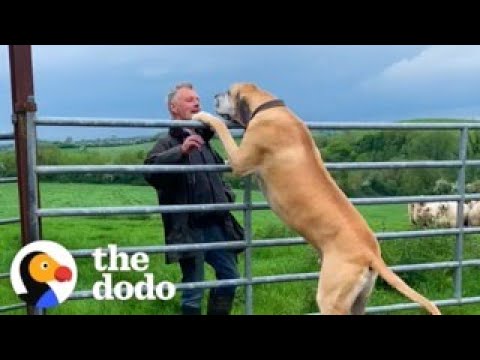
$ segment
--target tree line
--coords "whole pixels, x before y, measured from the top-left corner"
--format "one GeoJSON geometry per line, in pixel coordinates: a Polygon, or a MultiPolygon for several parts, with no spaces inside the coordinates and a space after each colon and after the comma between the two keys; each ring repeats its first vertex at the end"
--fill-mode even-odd
{"type": "MultiPolygon", "coordinates": [[[[438,160],[455,160],[459,158],[459,131],[441,130],[418,131],[412,130],[389,130],[373,131],[316,131],[312,133],[324,162],[368,162],[438,160]]],[[[338,184],[348,196],[390,196],[428,194],[446,194],[456,192],[458,168],[431,168],[425,169],[354,170],[339,170],[330,172],[338,184]]],[[[142,164],[152,144],[145,144],[144,148],[124,146],[114,150],[83,147],[79,149],[64,149],[58,144],[41,142],[38,149],[38,165],[92,165],[107,164],[111,165],[142,164]]],[[[142,175],[136,174],[58,174],[56,175],[42,175],[41,181],[107,183],[146,185],[142,175]]],[[[0,151],[0,177],[15,176],[16,170],[13,150],[0,151]]],[[[469,159],[480,159],[480,135],[478,131],[469,130],[467,155],[469,159]]],[[[480,192],[480,169],[468,168],[466,174],[467,192],[480,192]]],[[[224,178],[233,188],[242,188],[244,179],[234,177],[229,173],[225,173],[224,178]]],[[[216,138],[212,144],[225,158],[225,152],[216,138]]]]}

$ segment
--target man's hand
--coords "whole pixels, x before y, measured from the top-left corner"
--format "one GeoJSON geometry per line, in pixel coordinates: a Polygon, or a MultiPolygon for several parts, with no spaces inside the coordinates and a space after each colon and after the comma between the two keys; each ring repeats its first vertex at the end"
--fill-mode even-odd
{"type": "Polygon", "coordinates": [[[204,143],[205,143],[201,136],[197,135],[191,135],[187,137],[186,137],[181,147],[181,150],[182,154],[188,154],[195,149],[199,150],[204,143]]]}

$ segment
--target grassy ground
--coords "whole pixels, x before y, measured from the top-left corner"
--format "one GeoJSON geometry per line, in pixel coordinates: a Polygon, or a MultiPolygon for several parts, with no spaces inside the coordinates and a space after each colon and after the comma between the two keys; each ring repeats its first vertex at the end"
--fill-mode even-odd
{"type": "MultiPolygon", "coordinates": [[[[51,218],[43,219],[43,238],[61,243],[69,249],[95,248],[112,244],[122,246],[163,245],[163,230],[159,215],[141,215],[139,216],[51,218]]],[[[155,193],[151,188],[138,186],[43,183],[41,187],[42,207],[130,206],[138,205],[156,205],[155,193]]],[[[315,296],[317,282],[313,280],[259,285],[254,286],[254,314],[302,314],[316,312],[315,296]]],[[[383,255],[389,265],[406,264],[454,260],[455,237],[439,237],[435,238],[393,240],[382,242],[383,255]]],[[[253,254],[253,275],[257,276],[301,273],[318,271],[317,256],[308,245],[254,249],[253,254]]],[[[51,314],[175,314],[179,312],[179,294],[171,301],[107,301],[85,300],[69,301],[50,311],[51,314]]],[[[453,296],[453,270],[431,270],[427,271],[402,273],[402,277],[414,288],[431,299],[447,299],[453,296]]],[[[405,204],[358,207],[376,232],[410,230],[405,204]]],[[[291,237],[296,235],[284,227],[278,218],[269,211],[254,212],[253,221],[254,239],[291,237]]],[[[13,257],[20,247],[18,224],[0,226],[0,273],[8,272],[13,257]]],[[[164,280],[180,282],[181,276],[177,265],[165,265],[163,254],[151,255],[148,271],[154,273],[155,283],[164,280]]],[[[2,184],[0,188],[0,219],[18,216],[16,184],[2,184]]],[[[370,307],[408,301],[404,297],[379,280],[369,303],[370,307]]],[[[90,259],[77,259],[79,275],[76,290],[91,290],[93,283],[101,278],[90,259]]],[[[480,296],[479,268],[466,268],[463,273],[463,296],[480,296]]],[[[7,279],[0,280],[0,307],[19,302],[7,279]]],[[[480,242],[477,236],[466,236],[464,250],[465,258],[479,258],[480,242]]],[[[445,307],[441,310],[446,314],[480,314],[480,304],[445,307]]],[[[243,314],[245,309],[245,288],[238,288],[233,314],[243,314]]],[[[124,279],[134,283],[143,279],[142,273],[129,272],[120,275],[114,274],[114,283],[124,279]]],[[[423,310],[394,311],[392,314],[424,314],[423,310]]],[[[261,194],[255,192],[253,201],[263,201],[261,194]]],[[[244,255],[239,256],[241,273],[244,268],[244,255]]],[[[207,279],[214,279],[211,269],[207,266],[207,279]]],[[[16,310],[8,313],[22,314],[25,310],[16,310]]],[[[242,222],[242,214],[236,211],[235,215],[242,222]]],[[[239,191],[238,202],[243,198],[239,191]]]]}

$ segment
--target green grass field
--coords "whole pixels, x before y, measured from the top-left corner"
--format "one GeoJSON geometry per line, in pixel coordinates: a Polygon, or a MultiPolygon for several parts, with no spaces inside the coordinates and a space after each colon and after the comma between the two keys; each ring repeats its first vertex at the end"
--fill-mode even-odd
{"type": "MultiPolygon", "coordinates": [[[[160,245],[164,243],[162,226],[159,214],[134,216],[49,218],[43,220],[43,238],[61,243],[70,250],[76,249],[104,247],[108,244],[125,246],[160,245]]],[[[73,207],[157,205],[153,188],[138,186],[41,183],[41,207],[73,207]]],[[[315,301],[317,280],[254,285],[254,314],[301,314],[318,312],[315,301]]],[[[393,240],[381,242],[383,255],[388,265],[423,263],[454,260],[455,237],[438,237],[433,238],[393,240]]],[[[304,245],[257,249],[253,250],[253,276],[259,276],[301,273],[318,271],[317,256],[309,246],[304,245]]],[[[52,314],[179,314],[179,293],[170,301],[109,301],[81,300],[69,301],[48,312],[52,314]]],[[[453,270],[448,269],[400,273],[411,286],[431,299],[447,299],[453,297],[453,270]]],[[[408,223],[406,205],[359,206],[359,208],[375,232],[413,230],[408,223]]],[[[254,239],[292,237],[297,236],[284,227],[278,218],[270,211],[258,211],[253,214],[253,229],[254,239]]],[[[12,259],[20,247],[18,224],[0,226],[0,273],[8,272],[12,259]]],[[[178,265],[165,265],[163,254],[150,255],[149,271],[154,274],[155,282],[166,280],[176,283],[182,280],[178,265]]],[[[0,188],[0,219],[18,216],[16,184],[2,184],[0,188]]],[[[410,302],[379,279],[368,306],[410,302]]],[[[77,259],[79,275],[76,290],[91,290],[94,282],[102,279],[94,267],[92,259],[77,259]]],[[[466,268],[463,273],[463,296],[480,296],[480,268],[466,268]]],[[[20,302],[11,288],[9,279],[0,279],[0,307],[20,302]]],[[[465,258],[480,258],[480,240],[478,236],[466,236],[464,250],[465,258]]],[[[444,314],[480,314],[480,304],[442,307],[444,314]]],[[[238,287],[233,314],[243,314],[245,309],[245,291],[243,287],[238,287]]],[[[128,272],[114,275],[114,281],[127,280],[133,283],[143,279],[143,273],[128,272]]],[[[391,314],[424,314],[424,310],[393,311],[391,314]]],[[[244,255],[240,255],[239,266],[242,274],[244,270],[244,255]]],[[[211,270],[207,265],[207,280],[215,279],[211,270]]],[[[261,194],[254,192],[253,201],[263,201],[261,194]]],[[[24,314],[24,309],[7,312],[11,314],[24,314]]],[[[235,216],[242,222],[242,213],[234,212],[235,216]]],[[[242,192],[238,191],[238,201],[242,201],[242,192]]]]}

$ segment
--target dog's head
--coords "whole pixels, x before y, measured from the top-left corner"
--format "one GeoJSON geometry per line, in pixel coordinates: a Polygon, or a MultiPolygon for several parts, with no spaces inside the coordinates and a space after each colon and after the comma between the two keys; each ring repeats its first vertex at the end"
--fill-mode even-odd
{"type": "Polygon", "coordinates": [[[248,95],[253,92],[258,91],[257,85],[250,83],[237,83],[232,85],[226,93],[222,93],[215,95],[215,107],[216,113],[225,119],[230,121],[234,121],[246,128],[251,117],[251,111],[248,99],[248,95]]]}

